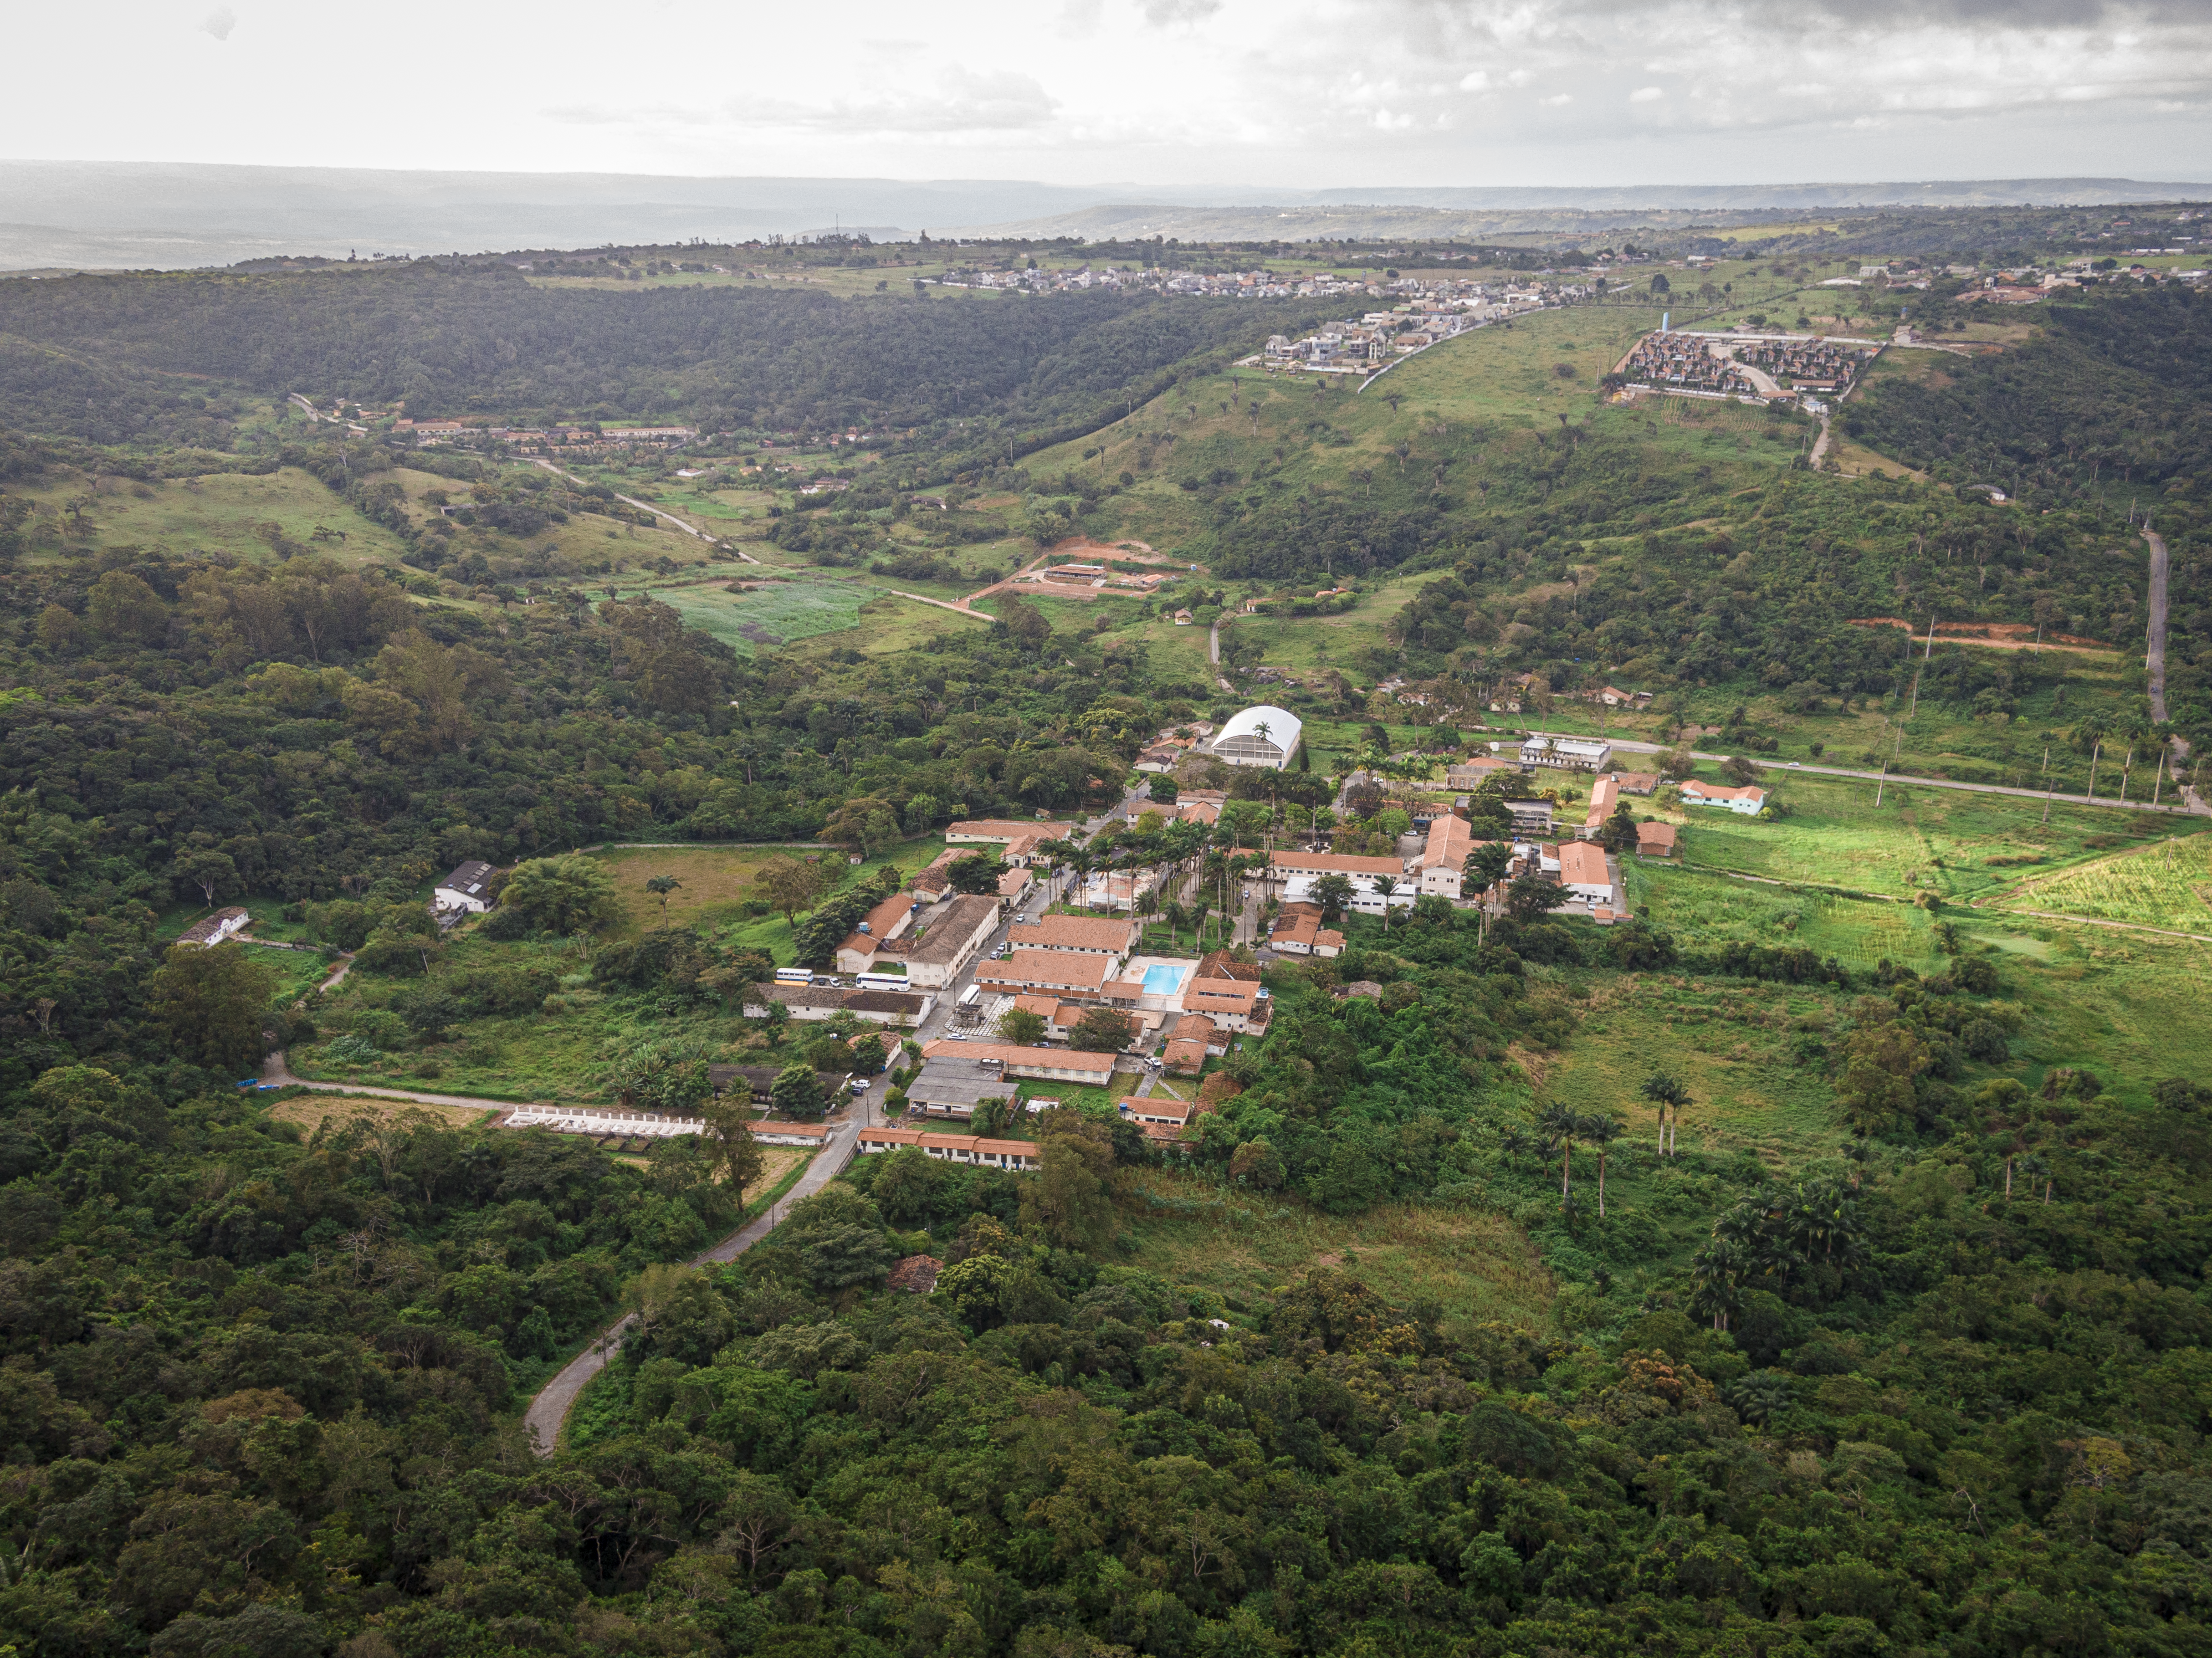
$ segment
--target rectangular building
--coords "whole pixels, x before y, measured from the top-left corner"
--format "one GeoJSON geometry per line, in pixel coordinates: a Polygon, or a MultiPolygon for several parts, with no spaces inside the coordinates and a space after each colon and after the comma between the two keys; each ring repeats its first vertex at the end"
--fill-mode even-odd
{"type": "Polygon", "coordinates": [[[924,1046],[924,1060],[940,1056],[998,1061],[1008,1076],[1104,1087],[1109,1084],[1115,1060],[1115,1054],[1005,1044],[939,1040],[924,1046]]]}
{"type": "Polygon", "coordinates": [[[930,916],[921,937],[905,956],[909,984],[916,990],[942,990],[960,973],[996,927],[1000,913],[998,899],[979,896],[961,896],[948,900],[930,916]]]}
{"type": "Polygon", "coordinates": [[[1130,920],[1060,914],[1045,915],[1032,924],[1017,924],[1009,930],[1008,943],[1018,951],[1063,951],[1100,956],[1116,963],[1134,948],[1140,931],[1136,922],[1130,920]]]}
{"type": "Polygon", "coordinates": [[[975,981],[989,993],[1018,994],[1036,992],[1048,992],[1071,998],[1097,999],[1115,966],[1113,958],[1092,953],[1018,948],[1007,960],[987,962],[977,969],[975,981]]]}
{"type": "Polygon", "coordinates": [[[1520,751],[1521,762],[1525,768],[1600,770],[1610,763],[1611,748],[1607,740],[1557,737],[1532,736],[1522,742],[1520,751]]]}

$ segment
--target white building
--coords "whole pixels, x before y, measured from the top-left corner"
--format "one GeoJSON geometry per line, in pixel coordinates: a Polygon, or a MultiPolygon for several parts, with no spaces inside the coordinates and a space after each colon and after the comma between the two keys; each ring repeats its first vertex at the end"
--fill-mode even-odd
{"type": "Polygon", "coordinates": [[[1704,783],[1692,780],[1680,785],[1680,797],[1686,804],[1722,806],[1739,815],[1755,816],[1765,807],[1766,798],[1765,791],[1755,786],[1733,787],[1704,783]]]}
{"type": "Polygon", "coordinates": [[[1519,756],[1523,766],[1601,771],[1611,763],[1610,743],[1605,740],[1538,735],[1523,740],[1519,756]]]}
{"type": "Polygon", "coordinates": [[[481,860],[464,861],[433,890],[434,908],[482,914],[489,908],[489,884],[495,872],[494,866],[481,860]]]}
{"type": "Polygon", "coordinates": [[[1231,765],[1283,769],[1289,764],[1299,744],[1302,724],[1296,715],[1273,705],[1257,705],[1242,711],[1227,721],[1212,745],[1212,755],[1231,765]]]}

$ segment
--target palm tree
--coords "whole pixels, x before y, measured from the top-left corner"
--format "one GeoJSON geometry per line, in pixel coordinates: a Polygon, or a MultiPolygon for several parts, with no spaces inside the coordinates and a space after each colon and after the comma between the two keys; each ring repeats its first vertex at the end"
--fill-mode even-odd
{"type": "Polygon", "coordinates": [[[666,875],[656,875],[647,879],[644,885],[647,891],[658,896],[664,917],[671,892],[681,887],[682,884],[676,877],[666,875]]]}
{"type": "Polygon", "coordinates": [[[1741,1305],[1739,1278],[1742,1266],[1735,1246],[1728,1240],[1717,1236],[1698,1253],[1692,1262],[1692,1288],[1687,1310],[1701,1317],[1710,1316],[1716,1333],[1727,1331],[1729,1321],[1741,1305]]]}
{"type": "Polygon", "coordinates": [[[1599,1154],[1597,1211],[1600,1219],[1605,1218],[1605,1179],[1608,1145],[1619,1135],[1619,1127],[1610,1116],[1601,1114],[1594,1114],[1578,1120],[1583,1138],[1595,1147],[1599,1154]]]}
{"type": "Polygon", "coordinates": [[[1383,926],[1387,934],[1390,919],[1390,908],[1389,900],[1398,884],[1396,878],[1387,874],[1375,877],[1375,888],[1383,901],[1383,926]]]}
{"type": "Polygon", "coordinates": [[[1562,1158],[1562,1201],[1571,1193],[1571,1161],[1574,1141],[1582,1128],[1581,1121],[1572,1110],[1563,1105],[1554,1103],[1546,1107],[1538,1119],[1538,1127],[1547,1137],[1548,1147],[1559,1149],[1562,1158]]]}
{"type": "Polygon", "coordinates": [[[1668,1116],[1672,1110],[1678,1133],[1680,1112],[1694,1102],[1685,1088],[1668,1073],[1654,1071],[1639,1090],[1641,1098],[1659,1106],[1659,1151],[1662,1157],[1670,1156],[1670,1143],[1668,1133],[1668,1116]]]}

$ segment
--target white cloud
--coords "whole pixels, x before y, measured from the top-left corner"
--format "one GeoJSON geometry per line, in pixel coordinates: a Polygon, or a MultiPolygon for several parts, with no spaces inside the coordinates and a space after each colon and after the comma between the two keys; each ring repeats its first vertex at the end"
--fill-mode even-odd
{"type": "Polygon", "coordinates": [[[956,66],[943,72],[935,91],[910,91],[895,88],[811,103],[793,100],[744,101],[732,105],[729,114],[738,125],[756,128],[798,128],[852,134],[939,134],[1022,131],[1043,126],[1053,119],[1061,104],[1032,76],[1009,70],[975,71],[956,66]]]}
{"type": "Polygon", "coordinates": [[[1222,10],[1224,0],[1144,0],[1141,9],[1147,21],[1158,27],[1195,23],[1222,10]]]}
{"type": "Polygon", "coordinates": [[[922,20],[909,0],[843,0],[835,13],[661,0],[619,28],[586,0],[475,0],[442,13],[435,52],[405,31],[363,31],[341,9],[306,6],[253,13],[240,36],[234,0],[102,0],[99,6],[26,7],[9,39],[22,62],[100,62],[104,113],[91,129],[65,77],[19,77],[0,107],[0,155],[706,174],[1042,178],[1068,183],[1329,185],[1698,179],[1715,181],[2103,174],[2212,179],[2212,0],[967,0],[922,20]],[[374,123],[312,123],[276,135],[254,106],[270,85],[312,85],[332,107],[377,109],[374,123]],[[181,80],[172,60],[178,17],[228,46],[181,80]]]}

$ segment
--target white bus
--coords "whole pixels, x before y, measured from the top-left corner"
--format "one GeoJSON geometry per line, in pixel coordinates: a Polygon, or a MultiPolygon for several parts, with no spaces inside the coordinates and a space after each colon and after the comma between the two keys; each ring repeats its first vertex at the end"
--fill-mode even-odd
{"type": "Polygon", "coordinates": [[[960,1009],[970,1009],[975,1007],[980,1000],[982,987],[978,984],[971,984],[959,997],[957,1005],[960,1009]]]}
{"type": "Polygon", "coordinates": [[[906,975],[901,974],[863,972],[856,975],[855,983],[862,990],[883,990],[904,991],[909,988],[909,982],[906,975]]]}
{"type": "Polygon", "coordinates": [[[814,976],[810,969],[801,967],[776,969],[775,981],[780,984],[807,985],[811,983],[814,976]]]}

